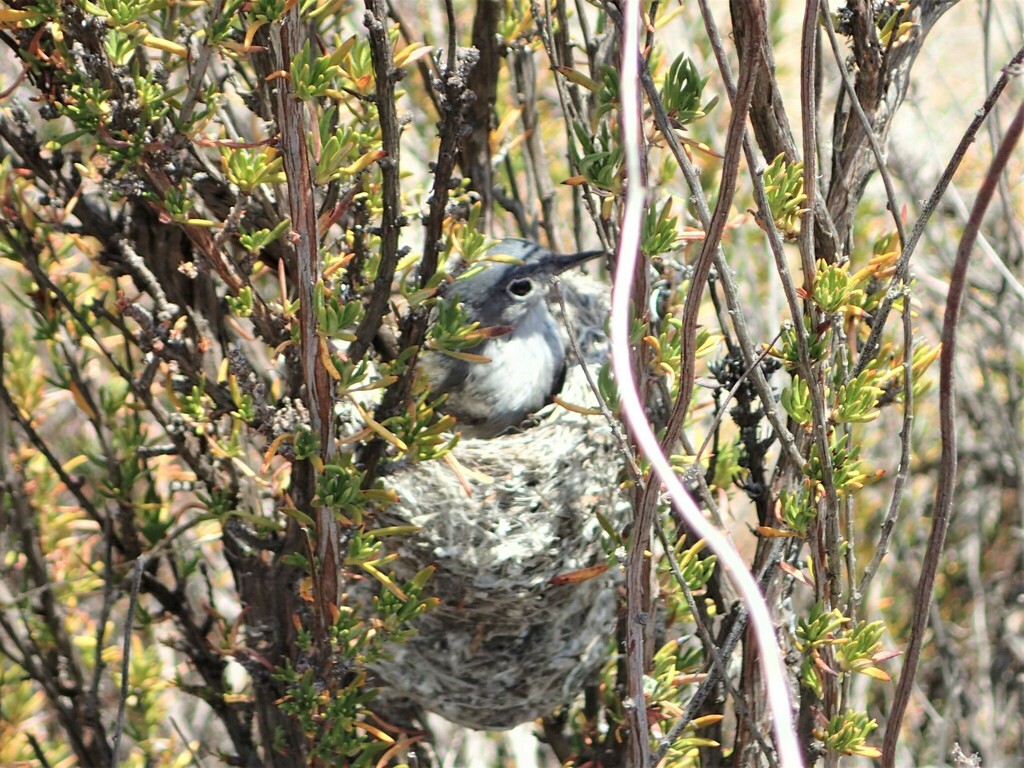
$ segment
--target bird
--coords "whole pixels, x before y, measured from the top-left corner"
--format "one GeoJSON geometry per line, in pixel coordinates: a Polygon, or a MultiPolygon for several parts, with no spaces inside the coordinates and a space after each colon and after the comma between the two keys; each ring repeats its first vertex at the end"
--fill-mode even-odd
{"type": "Polygon", "coordinates": [[[451,282],[441,302],[460,303],[466,320],[492,332],[476,346],[464,351],[487,361],[475,362],[437,350],[425,353],[422,364],[429,379],[431,396],[448,395],[440,410],[454,417],[463,438],[492,439],[517,428],[529,416],[543,407],[560,391],[566,375],[566,349],[564,338],[548,307],[551,278],[606,253],[603,249],[561,255],[527,239],[505,238],[491,248],[488,255],[499,258],[451,282]]]}

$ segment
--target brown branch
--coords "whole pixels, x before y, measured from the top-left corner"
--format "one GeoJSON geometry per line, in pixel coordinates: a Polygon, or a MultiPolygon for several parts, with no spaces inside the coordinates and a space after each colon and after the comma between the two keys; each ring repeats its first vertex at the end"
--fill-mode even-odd
{"type": "MultiPolygon", "coordinates": [[[[417,268],[416,283],[421,290],[436,274],[443,246],[443,228],[449,201],[449,188],[458,155],[458,142],[468,117],[467,112],[475,102],[473,93],[466,87],[469,77],[477,63],[476,53],[469,51],[449,58],[450,68],[446,65],[434,83],[436,99],[442,117],[438,127],[440,142],[434,167],[432,191],[428,203],[428,212],[424,226],[424,254],[417,268]]],[[[400,412],[411,398],[419,352],[424,342],[429,321],[429,309],[422,304],[410,309],[401,322],[399,350],[413,350],[397,381],[388,387],[375,413],[375,419],[380,423],[400,412]]],[[[378,465],[385,453],[387,443],[379,437],[372,440],[361,457],[361,463],[367,469],[363,484],[368,487],[374,482],[378,465]]],[[[449,34],[451,39],[455,38],[454,26],[449,34]]]]}
{"type": "MultiPolygon", "coordinates": [[[[744,47],[740,52],[740,76],[732,106],[715,209],[706,230],[700,253],[696,259],[686,298],[681,331],[682,338],[681,345],[682,353],[679,377],[679,391],[666,427],[662,444],[667,450],[675,445],[689,409],[695,380],[696,340],[699,310],[713,264],[729,217],[738,179],[746,124],[746,117],[757,73],[756,44],[762,33],[756,33],[746,38],[744,47]]],[[[653,505],[656,495],[648,491],[645,505],[653,505]]],[[[751,24],[757,25],[762,17],[755,14],[758,19],[751,24]]]]}
{"type": "Polygon", "coordinates": [[[818,255],[830,263],[836,259],[837,250],[846,248],[850,236],[857,202],[861,197],[874,168],[869,162],[868,135],[872,132],[883,141],[904,98],[910,81],[909,73],[927,35],[936,21],[959,0],[924,0],[911,9],[918,13],[918,22],[913,31],[900,39],[894,34],[884,51],[880,48],[871,4],[865,0],[857,0],[848,4],[851,14],[853,58],[857,73],[855,84],[856,96],[871,127],[867,129],[863,119],[853,119],[850,109],[842,108],[848,92],[841,89],[834,123],[832,141],[834,149],[827,195],[827,207],[840,239],[835,243],[819,229],[815,232],[818,255]]]}
{"type": "MultiPolygon", "coordinates": [[[[671,127],[649,70],[645,67],[640,74],[659,130],[666,140],[685,177],[697,210],[698,217],[706,231],[710,227],[711,214],[705,198],[700,178],[671,127]]],[[[720,314],[721,324],[725,329],[727,319],[731,319],[737,341],[746,364],[751,367],[757,356],[740,300],[739,291],[720,246],[716,253],[716,265],[729,313],[724,317],[720,314]]],[[[752,380],[768,420],[780,441],[785,455],[795,467],[803,466],[803,458],[796,449],[795,440],[784,420],[774,394],[759,366],[752,369],[752,380]]],[[[731,102],[736,103],[736,85],[730,70],[722,38],[715,23],[714,17],[706,0],[702,0],[699,4],[707,33],[731,102]]],[[[744,136],[745,148],[750,169],[753,154],[749,146],[749,138],[744,136]]]]}
{"type": "MultiPolygon", "coordinates": [[[[830,432],[829,417],[825,404],[823,365],[812,365],[807,344],[807,326],[802,315],[794,315],[794,322],[798,323],[798,346],[800,369],[810,393],[813,418],[813,437],[818,449],[822,472],[821,483],[825,493],[825,507],[819,512],[818,523],[824,538],[814,537],[811,550],[816,559],[814,572],[816,599],[825,601],[826,607],[831,608],[840,595],[840,553],[839,502],[834,479],[834,469],[829,438],[830,432]],[[823,553],[817,545],[823,544],[823,553]]],[[[803,183],[808,205],[802,221],[799,243],[805,290],[811,290],[817,269],[817,255],[813,221],[813,211],[818,200],[817,179],[817,127],[816,123],[817,91],[815,76],[817,53],[818,8],[815,2],[808,0],[805,6],[801,39],[801,111],[803,138],[803,183]]],[[[823,688],[827,716],[834,714],[836,686],[836,679],[831,677],[823,688]]],[[[818,328],[822,322],[820,314],[814,302],[804,302],[810,328],[818,328]]],[[[830,254],[820,254],[827,261],[833,260],[830,254]]]]}
{"type": "Polygon", "coordinates": [[[119,754],[124,725],[126,710],[130,689],[130,664],[134,621],[142,579],[149,559],[146,555],[140,555],[134,563],[129,600],[123,635],[121,669],[121,682],[112,748],[113,756],[111,764],[113,768],[118,768],[120,763],[119,754]]]}
{"type": "Polygon", "coordinates": [[[379,119],[384,157],[379,163],[382,175],[382,214],[380,226],[380,247],[378,268],[364,316],[355,333],[356,338],[348,350],[351,361],[360,361],[369,349],[387,310],[399,255],[398,240],[406,219],[401,212],[400,187],[400,139],[401,129],[396,108],[395,85],[402,73],[395,68],[389,35],[387,11],[383,0],[365,0],[366,12],[364,18],[375,76],[375,101],[379,119]]]}
{"type": "Polygon", "coordinates": [[[480,194],[483,208],[485,232],[489,229],[493,214],[494,186],[490,145],[490,134],[494,117],[494,109],[497,96],[497,84],[504,55],[504,44],[498,40],[497,28],[503,14],[501,0],[480,0],[476,5],[471,34],[471,44],[479,53],[479,60],[468,76],[468,87],[476,96],[467,109],[466,122],[469,129],[461,143],[460,149],[462,170],[471,181],[472,188],[480,194]]]}
{"type": "MultiPolygon", "coordinates": [[[[6,635],[17,650],[18,657],[14,657],[6,646],[0,646],[0,651],[14,659],[41,688],[50,705],[56,713],[73,751],[82,764],[109,765],[111,753],[103,723],[90,693],[85,687],[85,680],[68,630],[64,607],[55,594],[38,527],[40,512],[34,508],[26,491],[24,478],[11,464],[12,449],[15,445],[10,418],[19,415],[17,409],[6,398],[0,404],[0,488],[9,501],[13,513],[12,528],[20,542],[26,580],[37,587],[38,604],[31,609],[37,621],[46,627],[44,632],[34,632],[23,623],[17,629],[8,618],[6,609],[0,609],[0,635],[6,635]],[[48,637],[43,647],[38,639],[48,637]]],[[[5,355],[0,346],[0,360],[5,355]]]]}
{"type": "Polygon", "coordinates": [[[889,507],[880,529],[878,543],[869,565],[865,568],[857,589],[857,597],[862,601],[866,600],[869,588],[877,570],[887,553],[890,540],[897,524],[907,482],[910,473],[912,456],[912,433],[914,397],[913,392],[913,352],[914,346],[911,303],[909,289],[904,292],[903,323],[903,416],[900,436],[901,454],[889,507]]]}
{"type": "Polygon", "coordinates": [[[1024,131],[1024,102],[1022,102],[1008,128],[980,187],[959,245],[950,280],[949,292],[943,321],[940,369],[940,421],[942,448],[942,459],[929,539],[922,573],[916,589],[910,639],[885,732],[882,761],[884,768],[892,768],[902,721],[912,692],[933,597],[933,591],[954,500],[957,464],[956,405],[955,368],[959,315],[967,285],[966,277],[971,255],[987,210],[997,190],[1000,175],[1005,172],[1015,147],[1024,131]]]}
{"type": "MultiPolygon", "coordinates": [[[[313,298],[314,291],[322,281],[322,266],[319,253],[320,242],[307,137],[311,129],[304,113],[304,105],[295,96],[293,82],[283,78],[277,81],[277,116],[280,144],[287,180],[289,212],[292,228],[289,238],[295,250],[298,282],[300,343],[299,348],[300,364],[311,428],[319,443],[319,458],[329,462],[333,452],[333,406],[331,380],[321,357],[321,344],[313,298]]],[[[314,634],[318,659],[325,668],[329,662],[331,644],[328,629],[333,623],[332,611],[341,601],[340,569],[343,559],[338,522],[331,507],[320,505],[310,510],[315,523],[316,562],[313,566],[313,586],[316,615],[314,634]]],[[[306,26],[300,19],[298,6],[294,4],[272,36],[279,69],[288,71],[306,39],[306,26]]],[[[309,508],[315,496],[318,471],[309,459],[296,465],[295,504],[309,508]]]]}

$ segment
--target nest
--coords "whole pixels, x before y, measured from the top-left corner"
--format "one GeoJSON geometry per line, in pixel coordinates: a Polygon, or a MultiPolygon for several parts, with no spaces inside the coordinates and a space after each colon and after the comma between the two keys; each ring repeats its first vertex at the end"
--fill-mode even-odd
{"type": "MultiPolygon", "coordinates": [[[[572,701],[607,657],[608,642],[616,622],[615,569],[582,579],[564,577],[607,562],[597,512],[616,522],[623,512],[616,490],[619,461],[613,435],[604,417],[580,414],[552,404],[535,416],[536,425],[522,432],[487,440],[462,440],[454,452],[459,467],[439,461],[410,466],[390,479],[401,500],[380,515],[382,524],[418,525],[420,532],[396,542],[400,577],[408,577],[428,564],[437,568],[428,589],[443,602],[416,620],[417,635],[393,647],[389,659],[375,666],[385,683],[385,697],[405,699],[448,720],[474,729],[503,730],[544,715],[572,701]]],[[[563,291],[587,357],[599,361],[605,353],[600,328],[602,303],[599,293],[578,288],[563,291]]],[[[597,404],[579,365],[571,367],[561,399],[590,408],[597,404]]]]}

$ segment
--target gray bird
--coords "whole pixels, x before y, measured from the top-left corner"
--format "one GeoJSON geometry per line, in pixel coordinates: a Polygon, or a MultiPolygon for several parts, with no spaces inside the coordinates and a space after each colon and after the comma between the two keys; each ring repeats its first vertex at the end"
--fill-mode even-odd
{"type": "Polygon", "coordinates": [[[510,238],[501,241],[488,252],[495,256],[512,257],[515,261],[490,263],[477,273],[452,282],[443,301],[461,303],[468,320],[478,322],[482,328],[495,328],[505,332],[464,351],[487,358],[489,362],[470,362],[438,352],[428,352],[422,360],[434,395],[448,394],[443,410],[454,416],[464,437],[492,439],[519,425],[528,416],[543,407],[561,389],[566,373],[566,352],[563,336],[547,305],[550,278],[606,252],[596,251],[560,255],[528,240],[510,238]]]}

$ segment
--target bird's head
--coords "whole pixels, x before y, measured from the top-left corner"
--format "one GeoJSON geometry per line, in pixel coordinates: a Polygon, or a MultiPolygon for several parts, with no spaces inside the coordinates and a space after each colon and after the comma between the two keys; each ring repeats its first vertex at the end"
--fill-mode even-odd
{"type": "Polygon", "coordinates": [[[486,327],[500,326],[515,327],[530,311],[547,297],[550,278],[584,262],[604,254],[604,251],[589,251],[573,254],[557,254],[533,242],[516,238],[506,238],[490,249],[489,255],[493,260],[471,269],[451,283],[445,300],[461,302],[468,317],[486,327]]]}

